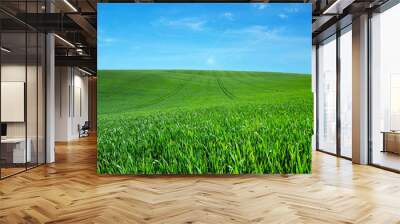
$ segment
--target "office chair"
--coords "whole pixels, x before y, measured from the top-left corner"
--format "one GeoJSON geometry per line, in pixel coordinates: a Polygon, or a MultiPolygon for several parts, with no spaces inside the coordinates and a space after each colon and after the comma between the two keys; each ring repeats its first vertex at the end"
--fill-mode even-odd
{"type": "Polygon", "coordinates": [[[84,125],[81,128],[79,124],[78,126],[79,132],[79,138],[83,137],[87,137],[89,134],[90,124],[89,126],[89,121],[85,121],[84,125]]]}

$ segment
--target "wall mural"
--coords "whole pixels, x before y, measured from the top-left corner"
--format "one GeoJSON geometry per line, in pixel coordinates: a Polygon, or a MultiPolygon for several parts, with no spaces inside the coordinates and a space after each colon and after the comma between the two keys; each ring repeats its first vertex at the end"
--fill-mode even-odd
{"type": "Polygon", "coordinates": [[[256,3],[224,4],[98,4],[98,155],[97,172],[103,174],[260,174],[283,173],[311,173],[311,139],[313,132],[313,98],[311,87],[311,4],[260,4],[256,3]]]}

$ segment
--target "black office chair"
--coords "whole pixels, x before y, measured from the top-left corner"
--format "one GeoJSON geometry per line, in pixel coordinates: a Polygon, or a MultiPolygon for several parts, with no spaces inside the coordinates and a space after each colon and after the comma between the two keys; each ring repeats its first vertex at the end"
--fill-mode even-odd
{"type": "Polygon", "coordinates": [[[79,124],[78,126],[79,134],[79,138],[84,137],[90,136],[89,135],[89,130],[90,128],[89,121],[85,121],[84,125],[81,128],[79,124]]]}

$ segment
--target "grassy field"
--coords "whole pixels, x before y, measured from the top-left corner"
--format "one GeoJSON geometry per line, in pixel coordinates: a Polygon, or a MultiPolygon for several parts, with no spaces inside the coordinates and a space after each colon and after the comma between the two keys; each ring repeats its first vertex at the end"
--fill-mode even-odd
{"type": "Polygon", "coordinates": [[[311,88],[311,75],[258,72],[162,70],[129,71],[103,70],[98,72],[98,163],[97,168],[99,173],[126,174],[233,174],[250,173],[254,174],[269,173],[311,173],[311,147],[313,102],[311,88]]]}

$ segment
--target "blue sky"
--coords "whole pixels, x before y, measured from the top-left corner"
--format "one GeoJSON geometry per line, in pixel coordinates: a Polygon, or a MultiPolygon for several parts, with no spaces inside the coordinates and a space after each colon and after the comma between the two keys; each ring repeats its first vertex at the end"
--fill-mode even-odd
{"type": "Polygon", "coordinates": [[[268,4],[258,3],[204,4],[111,4],[103,3],[98,5],[98,69],[193,69],[216,70],[269,71],[303,73],[310,73],[311,69],[311,4],[268,4]]]}

